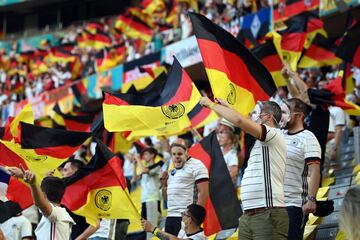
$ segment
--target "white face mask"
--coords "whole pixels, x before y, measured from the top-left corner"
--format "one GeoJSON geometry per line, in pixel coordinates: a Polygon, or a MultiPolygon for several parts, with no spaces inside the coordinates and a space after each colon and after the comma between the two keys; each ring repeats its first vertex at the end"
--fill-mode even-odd
{"type": "Polygon", "coordinates": [[[181,223],[181,229],[185,230],[185,224],[182,220],[181,223]]]}
{"type": "Polygon", "coordinates": [[[280,107],[282,111],[282,117],[279,123],[279,127],[281,128],[285,128],[287,124],[290,120],[290,110],[288,104],[283,101],[282,101],[280,105],[280,107]]]}
{"type": "Polygon", "coordinates": [[[261,108],[260,104],[257,103],[255,106],[255,107],[251,115],[251,120],[255,122],[260,124],[261,121],[260,116],[261,108]]]}

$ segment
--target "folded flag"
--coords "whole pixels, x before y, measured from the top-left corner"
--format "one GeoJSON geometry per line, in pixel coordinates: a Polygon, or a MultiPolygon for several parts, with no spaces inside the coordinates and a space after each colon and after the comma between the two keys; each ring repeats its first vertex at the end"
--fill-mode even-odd
{"type": "Polygon", "coordinates": [[[199,101],[200,94],[196,87],[186,72],[181,66],[179,62],[175,59],[172,67],[170,71],[165,85],[160,94],[152,92],[140,95],[136,94],[122,93],[115,94],[105,93],[105,99],[103,103],[104,124],[106,129],[111,132],[132,131],[149,131],[145,136],[154,135],[164,135],[182,130],[191,124],[187,115],[199,101]]]}
{"type": "Polygon", "coordinates": [[[193,28],[198,44],[214,96],[225,100],[235,109],[244,115],[247,115],[254,109],[256,101],[266,101],[275,93],[276,87],[270,74],[262,64],[234,37],[228,32],[212,22],[208,19],[200,14],[190,13],[189,15],[192,22],[193,28]]]}
{"type": "Polygon", "coordinates": [[[103,218],[112,219],[140,219],[140,216],[130,197],[127,189],[126,182],[121,165],[121,160],[109,150],[105,144],[99,140],[95,138],[96,144],[96,152],[86,167],[80,169],[72,176],[66,179],[66,189],[61,203],[75,214],[86,217],[88,223],[94,225],[97,219],[103,218]]]}
{"type": "Polygon", "coordinates": [[[239,201],[237,197],[235,188],[228,170],[215,133],[214,131],[189,150],[189,155],[203,162],[207,168],[209,173],[209,198],[206,204],[206,217],[204,223],[204,231],[207,236],[218,232],[222,230],[234,228],[238,227],[238,220],[242,213],[239,201]]]}
{"type": "Polygon", "coordinates": [[[337,48],[335,44],[335,40],[324,37],[323,35],[317,34],[309,47],[302,56],[300,61],[298,65],[299,68],[303,68],[318,67],[328,66],[340,64],[342,60],[334,55],[337,48]]]}

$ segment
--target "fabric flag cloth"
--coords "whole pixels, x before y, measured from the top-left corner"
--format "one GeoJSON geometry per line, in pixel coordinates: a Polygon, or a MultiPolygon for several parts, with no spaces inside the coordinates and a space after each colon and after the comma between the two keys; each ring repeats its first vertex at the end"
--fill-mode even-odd
{"type": "Polygon", "coordinates": [[[234,37],[230,33],[213,23],[208,19],[200,14],[190,13],[189,15],[192,22],[193,28],[207,73],[213,93],[215,98],[220,98],[226,100],[231,106],[242,114],[247,116],[252,111],[255,106],[256,101],[266,101],[275,93],[276,87],[270,74],[262,64],[234,37]]]}
{"type": "Polygon", "coordinates": [[[342,77],[338,77],[326,85],[325,85],[323,89],[319,90],[315,89],[308,89],[308,93],[309,97],[311,103],[320,105],[323,104],[335,106],[342,108],[347,114],[356,116],[360,116],[360,106],[345,100],[345,91],[342,85],[342,77]]]}
{"type": "Polygon", "coordinates": [[[240,30],[237,37],[245,46],[247,41],[256,46],[258,44],[258,40],[262,39],[270,30],[271,24],[271,9],[269,8],[264,8],[253,14],[249,14],[243,17],[243,19],[240,30]]]}
{"type": "Polygon", "coordinates": [[[275,33],[273,36],[273,40],[276,48],[283,62],[288,62],[293,70],[297,70],[297,65],[302,53],[306,39],[306,35],[307,23],[309,16],[308,12],[298,15],[287,20],[285,23],[287,27],[285,30],[279,32],[279,34],[275,33]]]}
{"type": "Polygon", "coordinates": [[[66,128],[66,130],[71,131],[88,132],[90,131],[90,127],[94,120],[95,116],[95,114],[74,113],[70,113],[66,114],[61,111],[60,106],[56,104],[53,109],[54,113],[52,117],[56,124],[60,126],[62,126],[66,128]]]}
{"type": "Polygon", "coordinates": [[[186,72],[181,66],[179,62],[175,59],[164,87],[160,94],[151,92],[146,94],[124,94],[120,93],[116,94],[105,93],[105,99],[103,103],[103,109],[105,129],[110,132],[133,131],[140,131],[144,133],[144,136],[154,135],[155,136],[176,133],[183,130],[186,127],[190,126],[190,122],[187,115],[200,100],[200,93],[186,72]]]}
{"type": "Polygon", "coordinates": [[[335,56],[335,52],[337,48],[335,44],[335,40],[324,37],[323,35],[317,34],[309,47],[305,52],[301,58],[298,65],[299,69],[300,68],[321,67],[326,66],[336,65],[341,63],[342,61],[341,59],[335,56]]]}
{"type": "Polygon", "coordinates": [[[328,35],[324,27],[324,23],[318,16],[318,12],[316,12],[313,16],[312,14],[308,20],[306,33],[307,35],[304,47],[306,49],[309,47],[315,37],[319,34],[325,36],[323,37],[328,37],[328,35]]]}
{"type": "Polygon", "coordinates": [[[354,91],[355,87],[355,82],[353,78],[353,73],[351,70],[351,64],[347,63],[348,64],[344,64],[343,69],[343,75],[342,82],[342,86],[346,94],[352,93],[354,91]]]}
{"type": "Polygon", "coordinates": [[[21,182],[15,178],[11,176],[9,172],[3,167],[0,166],[0,200],[3,201],[10,200],[16,202],[20,205],[21,209],[25,209],[32,205],[33,203],[31,192],[27,185],[21,182]]]}
{"type": "Polygon", "coordinates": [[[41,127],[21,122],[20,134],[20,138],[15,139],[16,142],[0,141],[0,164],[6,166],[18,166],[21,164],[26,169],[30,169],[41,179],[45,177],[47,172],[55,169],[74,154],[91,135],[90,133],[76,132],[41,127]]]}
{"type": "Polygon", "coordinates": [[[130,197],[126,186],[126,182],[121,165],[121,160],[107,148],[105,144],[96,138],[96,152],[86,167],[81,168],[72,176],[65,180],[67,186],[61,203],[66,206],[69,210],[78,215],[85,217],[90,224],[94,225],[97,219],[103,218],[114,219],[140,219],[140,215],[130,197]]]}
{"type": "Polygon", "coordinates": [[[266,68],[271,74],[277,87],[285,86],[287,85],[286,80],[283,76],[281,72],[283,65],[280,57],[277,51],[273,42],[271,41],[266,41],[265,43],[257,46],[251,50],[251,51],[266,68]]]}
{"type": "Polygon", "coordinates": [[[204,223],[204,231],[207,236],[218,232],[222,230],[234,228],[238,227],[238,220],[242,213],[239,201],[237,197],[235,188],[232,182],[230,174],[228,170],[215,133],[214,131],[191,148],[189,151],[190,156],[202,161],[209,171],[209,198],[206,204],[206,217],[204,223]]]}
{"type": "Polygon", "coordinates": [[[346,33],[337,50],[336,55],[348,63],[352,63],[355,67],[360,68],[360,21],[359,21],[351,27],[346,33]]]}
{"type": "Polygon", "coordinates": [[[206,125],[219,119],[219,116],[212,110],[208,108],[203,107],[199,104],[197,104],[188,114],[188,116],[191,122],[191,127],[195,129],[201,128],[202,127],[206,125]]]}
{"type": "Polygon", "coordinates": [[[146,25],[146,24],[136,17],[134,16],[130,16],[120,15],[117,19],[115,23],[115,24],[116,29],[119,29],[122,33],[131,38],[136,39],[140,38],[141,39],[149,43],[152,39],[153,34],[153,30],[146,25]]]}
{"type": "Polygon", "coordinates": [[[307,11],[312,10],[318,8],[320,4],[320,0],[280,0],[279,3],[274,6],[273,14],[273,18],[275,22],[288,19],[289,18],[307,11]]]}

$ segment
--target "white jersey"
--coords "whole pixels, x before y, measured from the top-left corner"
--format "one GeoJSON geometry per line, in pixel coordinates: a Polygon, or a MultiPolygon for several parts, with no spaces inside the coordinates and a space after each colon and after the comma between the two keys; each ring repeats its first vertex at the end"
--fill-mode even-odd
{"type": "Polygon", "coordinates": [[[181,217],[181,213],[186,210],[187,206],[193,203],[196,203],[195,195],[194,193],[196,189],[196,183],[204,180],[208,181],[209,177],[207,169],[203,163],[199,159],[189,158],[181,169],[173,168],[170,172],[168,182],[167,194],[168,198],[168,217],[181,217]]]}
{"type": "Polygon", "coordinates": [[[330,112],[329,119],[329,127],[328,131],[331,132],[335,132],[336,128],[336,126],[345,126],[347,117],[345,112],[344,111],[344,110],[339,107],[334,106],[330,106],[329,109],[329,114],[330,112]]]}
{"type": "Polygon", "coordinates": [[[192,234],[187,235],[185,231],[182,229],[181,229],[178,234],[178,238],[183,239],[200,240],[207,240],[207,237],[205,235],[203,230],[202,230],[199,232],[192,234]]]}
{"type": "MultiPolygon", "coordinates": [[[[223,152],[223,156],[226,164],[228,168],[232,167],[233,166],[238,166],[238,160],[236,148],[235,150],[234,148],[232,149],[228,152],[225,155],[223,152]]],[[[224,150],[221,147],[222,151],[224,150]]]]}
{"type": "Polygon", "coordinates": [[[317,139],[313,133],[305,129],[299,132],[291,134],[287,132],[284,134],[287,146],[287,160],[285,178],[284,188],[285,196],[285,200],[286,206],[292,206],[301,207],[305,204],[308,191],[308,182],[307,178],[308,174],[308,164],[316,163],[320,163],[321,155],[321,150],[320,145],[317,139]]]}
{"type": "Polygon", "coordinates": [[[42,217],[35,231],[35,236],[36,234],[37,239],[46,240],[69,240],[70,238],[72,225],[76,223],[74,221],[66,210],[67,209],[52,205],[52,210],[51,214],[47,217],[43,216],[42,217]]]}
{"type": "Polygon", "coordinates": [[[100,228],[93,234],[89,237],[89,240],[97,238],[101,238],[110,239],[112,240],[115,239],[115,234],[116,220],[114,219],[102,219],[100,223],[100,228]]]}
{"type": "Polygon", "coordinates": [[[27,237],[31,238],[32,236],[32,226],[30,222],[27,218],[22,215],[21,215],[10,218],[1,224],[0,223],[0,228],[4,235],[6,240],[20,240],[23,238],[27,237]]]}
{"type": "Polygon", "coordinates": [[[263,125],[262,124],[263,132],[260,140],[257,140],[251,150],[247,168],[245,170],[241,185],[241,200],[243,205],[243,209],[246,210],[264,207],[285,207],[283,186],[284,182],[286,159],[286,145],[282,130],[263,125]]]}

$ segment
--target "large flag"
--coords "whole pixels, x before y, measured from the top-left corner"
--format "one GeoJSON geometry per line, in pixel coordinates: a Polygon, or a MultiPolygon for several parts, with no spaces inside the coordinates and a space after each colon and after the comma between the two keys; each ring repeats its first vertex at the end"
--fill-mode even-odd
{"type": "Polygon", "coordinates": [[[270,74],[262,64],[234,37],[230,33],[218,26],[202,15],[191,13],[190,18],[192,22],[193,28],[203,60],[213,93],[216,98],[220,98],[226,100],[236,110],[245,115],[251,112],[255,106],[256,101],[265,101],[276,92],[276,87],[270,74]]]}
{"type": "Polygon", "coordinates": [[[148,131],[144,136],[153,135],[165,135],[183,130],[186,127],[190,125],[187,115],[198,102],[200,98],[200,94],[196,87],[186,72],[181,66],[179,62],[175,59],[164,87],[160,94],[153,94],[152,92],[140,95],[138,94],[121,93],[115,94],[106,93],[103,104],[104,124],[106,129],[111,132],[118,131],[148,131]]]}
{"type": "Polygon", "coordinates": [[[309,47],[302,56],[300,61],[298,65],[299,68],[303,68],[318,67],[328,66],[340,64],[342,60],[334,55],[337,47],[335,44],[335,40],[324,37],[323,35],[317,34],[309,47]]]}
{"type": "Polygon", "coordinates": [[[99,140],[95,138],[96,144],[96,152],[86,167],[80,169],[72,176],[66,180],[66,190],[62,199],[62,204],[64,205],[75,214],[86,217],[88,223],[94,224],[96,220],[101,218],[116,219],[140,219],[140,216],[130,197],[127,189],[126,182],[121,165],[121,160],[109,150],[105,144],[99,140]]]}
{"type": "Polygon", "coordinates": [[[252,44],[256,46],[258,44],[258,40],[264,38],[266,34],[270,31],[271,25],[271,8],[264,8],[259,11],[255,13],[244,16],[242,21],[241,28],[239,32],[237,37],[244,45],[248,40],[252,44]]]}
{"type": "Polygon", "coordinates": [[[319,18],[317,13],[314,13],[308,20],[306,34],[307,32],[307,35],[304,47],[305,48],[307,49],[310,45],[315,37],[319,34],[323,35],[324,37],[328,37],[328,35],[324,27],[324,22],[319,18]]]}
{"type": "Polygon", "coordinates": [[[283,65],[280,57],[277,51],[273,42],[271,41],[266,41],[265,43],[257,46],[250,51],[259,59],[259,60],[266,68],[271,74],[277,87],[283,86],[287,86],[286,80],[283,76],[281,72],[283,65]]]}
{"type": "Polygon", "coordinates": [[[347,114],[356,116],[360,116],[360,106],[357,105],[346,100],[345,99],[345,91],[342,85],[342,77],[338,77],[326,85],[325,85],[323,89],[319,90],[315,89],[309,89],[308,92],[311,103],[316,104],[325,104],[339,107],[343,109],[347,114]]]}
{"type": "Polygon", "coordinates": [[[341,58],[348,63],[351,63],[358,68],[360,68],[360,21],[359,21],[351,27],[346,33],[336,53],[337,56],[341,58]]]}
{"type": "Polygon", "coordinates": [[[80,148],[84,141],[88,139],[91,135],[90,133],[77,132],[73,132],[62,130],[46,128],[20,122],[21,126],[20,139],[17,138],[15,142],[11,142],[0,140],[0,165],[9,166],[16,166],[23,165],[25,169],[29,169],[35,172],[36,175],[41,179],[46,176],[46,173],[55,169],[71,156],[72,156],[74,152],[80,148]]]}
{"type": "Polygon", "coordinates": [[[237,197],[235,188],[232,181],[216,136],[215,132],[214,131],[189,150],[189,155],[202,161],[207,168],[209,173],[209,198],[205,206],[207,214],[204,223],[204,231],[207,236],[218,232],[222,230],[234,228],[238,227],[238,220],[242,213],[239,201],[237,197]]]}

